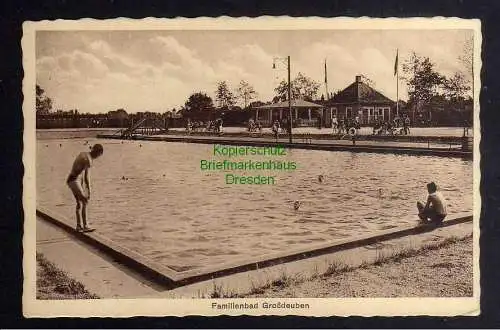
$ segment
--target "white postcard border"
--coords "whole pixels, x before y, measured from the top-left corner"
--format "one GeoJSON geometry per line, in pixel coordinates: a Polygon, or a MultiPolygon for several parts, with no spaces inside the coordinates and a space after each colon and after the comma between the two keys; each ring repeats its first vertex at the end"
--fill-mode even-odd
{"type": "Polygon", "coordinates": [[[480,178],[480,154],[479,149],[480,137],[479,106],[481,55],[481,22],[477,19],[469,20],[457,18],[340,18],[328,19],[313,17],[309,18],[265,17],[254,18],[233,18],[225,17],[188,19],[184,18],[170,19],[158,19],[154,18],[134,19],[123,18],[106,20],[84,19],[72,21],[63,20],[32,22],[24,22],[22,43],[24,76],[23,85],[24,144],[23,161],[25,172],[23,183],[24,227],[23,246],[24,250],[23,265],[24,274],[23,297],[23,312],[26,317],[129,317],[135,316],[240,315],[290,315],[313,316],[410,316],[423,315],[434,316],[479,315],[480,283],[479,260],[479,224],[481,201],[479,190],[480,178]],[[35,37],[36,31],[79,30],[200,30],[204,29],[219,30],[301,30],[346,29],[470,29],[474,30],[474,98],[475,102],[474,121],[474,231],[473,236],[474,280],[473,298],[354,298],[234,299],[115,299],[56,301],[58,300],[36,300],[36,159],[35,90],[36,78],[35,37]],[[228,310],[223,311],[211,308],[213,302],[259,303],[260,309],[228,310]],[[280,302],[309,304],[309,308],[285,309],[268,309],[261,307],[264,302],[280,302]]]}

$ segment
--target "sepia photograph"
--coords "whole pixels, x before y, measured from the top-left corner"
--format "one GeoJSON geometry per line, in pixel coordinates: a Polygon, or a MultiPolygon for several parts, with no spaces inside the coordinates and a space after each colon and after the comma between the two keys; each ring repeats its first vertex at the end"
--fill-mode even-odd
{"type": "Polygon", "coordinates": [[[479,20],[448,18],[405,19],[289,18],[262,17],[253,19],[176,19],[48,21],[25,23],[23,40],[24,86],[24,203],[25,213],[23,310],[27,317],[73,316],[200,315],[479,315],[479,144],[480,140],[479,111],[481,28],[479,20]]]}

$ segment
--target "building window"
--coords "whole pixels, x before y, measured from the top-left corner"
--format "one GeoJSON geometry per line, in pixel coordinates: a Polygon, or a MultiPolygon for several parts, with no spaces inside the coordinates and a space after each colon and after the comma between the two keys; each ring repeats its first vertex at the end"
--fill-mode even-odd
{"type": "Polygon", "coordinates": [[[372,107],[366,107],[366,106],[362,108],[362,111],[360,115],[361,119],[361,122],[364,124],[368,124],[372,122],[373,120],[373,116],[374,108],[372,107]]]}
{"type": "Polygon", "coordinates": [[[346,115],[345,113],[346,118],[351,118],[352,116],[352,107],[346,107],[346,115]]]}
{"type": "Polygon", "coordinates": [[[390,121],[391,119],[391,114],[390,107],[385,107],[381,108],[382,113],[382,117],[383,117],[385,121],[390,121]]]}
{"type": "Polygon", "coordinates": [[[374,121],[383,120],[383,111],[382,113],[381,108],[375,108],[373,114],[373,119],[374,121]]]}
{"type": "Polygon", "coordinates": [[[336,107],[332,107],[331,110],[331,116],[332,118],[334,114],[336,116],[338,117],[337,109],[336,107]]]}

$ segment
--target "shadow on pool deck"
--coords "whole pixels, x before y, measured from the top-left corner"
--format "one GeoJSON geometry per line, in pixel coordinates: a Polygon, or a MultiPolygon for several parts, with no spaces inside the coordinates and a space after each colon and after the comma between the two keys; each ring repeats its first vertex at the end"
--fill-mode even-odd
{"type": "MultiPolygon", "coordinates": [[[[268,254],[252,259],[233,260],[225,264],[187,271],[179,272],[159,264],[142,255],[121,246],[115,242],[97,233],[84,234],[76,232],[68,220],[61,216],[42,209],[37,209],[37,217],[62,229],[68,233],[76,240],[84,243],[99,251],[100,253],[117,261],[124,266],[143,276],[145,280],[154,283],[159,286],[155,291],[168,290],[187,285],[239,273],[251,271],[329,254],[380,244],[383,242],[400,238],[425,233],[432,233],[434,228],[430,226],[408,226],[391,229],[353,239],[347,239],[319,244],[300,249],[292,249],[278,253],[268,254]]],[[[446,220],[438,230],[443,230],[447,227],[454,225],[472,222],[472,214],[455,214],[452,219],[446,220]]]]}

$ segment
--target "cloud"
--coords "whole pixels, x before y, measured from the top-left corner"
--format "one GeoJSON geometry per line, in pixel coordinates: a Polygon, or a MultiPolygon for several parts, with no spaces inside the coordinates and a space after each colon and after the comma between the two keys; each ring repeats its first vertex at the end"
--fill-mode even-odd
{"type": "Polygon", "coordinates": [[[93,55],[79,50],[76,50],[70,53],[65,53],[58,56],[57,57],[45,56],[37,60],[37,71],[41,74],[59,76],[66,76],[64,73],[70,72],[74,74],[80,74],[85,73],[85,76],[89,78],[97,78],[105,76],[109,70],[107,66],[100,59],[93,55]]]}
{"type": "Polygon", "coordinates": [[[271,100],[274,95],[274,88],[279,84],[279,76],[287,77],[283,72],[283,67],[280,66],[277,70],[273,70],[273,62],[274,56],[270,53],[266,51],[259,45],[252,43],[250,44],[243,44],[229,49],[226,53],[222,54],[221,58],[214,67],[215,74],[217,80],[226,80],[233,89],[237,88],[241,80],[245,80],[254,88],[257,93],[257,98],[264,101],[271,100]]]}
{"type": "Polygon", "coordinates": [[[69,61],[71,66],[77,71],[84,73],[90,77],[103,77],[108,71],[108,67],[99,59],[95,56],[91,54],[76,50],[70,57],[69,61]]]}
{"type": "MultiPolygon", "coordinates": [[[[58,34],[45,33],[46,43],[41,36],[37,41],[43,50],[37,60],[37,81],[53,100],[56,106],[67,109],[77,108],[84,112],[100,112],[123,108],[130,112],[147,110],[162,111],[183,105],[191,93],[202,91],[213,97],[217,82],[225,79],[233,91],[241,80],[246,80],[257,91],[259,100],[270,101],[274,95],[274,89],[281,79],[286,79],[286,66],[280,64],[277,70],[272,69],[273,58],[277,54],[291,54],[292,80],[299,71],[321,84],[319,95],[324,94],[324,60],[328,62],[328,82],[330,91],[342,89],[354,81],[355,75],[362,74],[373,80],[377,89],[394,100],[396,96],[396,82],[393,74],[395,49],[400,46],[400,63],[410,53],[410,48],[403,49],[401,45],[411,45],[419,54],[431,57],[441,73],[450,74],[460,69],[460,64],[457,60],[458,46],[448,40],[430,35],[424,37],[417,33],[411,36],[400,32],[393,35],[380,33],[371,35],[367,32],[360,34],[343,34],[339,37],[323,37],[313,34],[298,46],[293,42],[276,45],[274,34],[267,39],[257,32],[246,32],[244,39],[237,33],[224,35],[224,42],[212,44],[209,34],[201,42],[195,34],[130,31],[122,32],[82,33],[70,32],[59,40],[58,34]]],[[[406,91],[402,82],[399,93],[404,96],[406,91]]]]}
{"type": "Polygon", "coordinates": [[[69,55],[65,54],[57,58],[58,63],[57,63],[60,68],[65,71],[69,71],[72,69],[71,66],[71,58],[69,55]]]}
{"type": "Polygon", "coordinates": [[[255,44],[247,44],[241,46],[230,49],[227,55],[225,60],[231,62],[240,64],[245,70],[251,72],[256,69],[263,68],[270,68],[272,64],[273,58],[271,55],[266,52],[259,46],[255,44]]]}
{"type": "Polygon", "coordinates": [[[90,41],[89,48],[90,50],[98,54],[104,55],[111,54],[112,52],[111,46],[106,42],[102,40],[95,40],[91,42],[90,41]]]}

